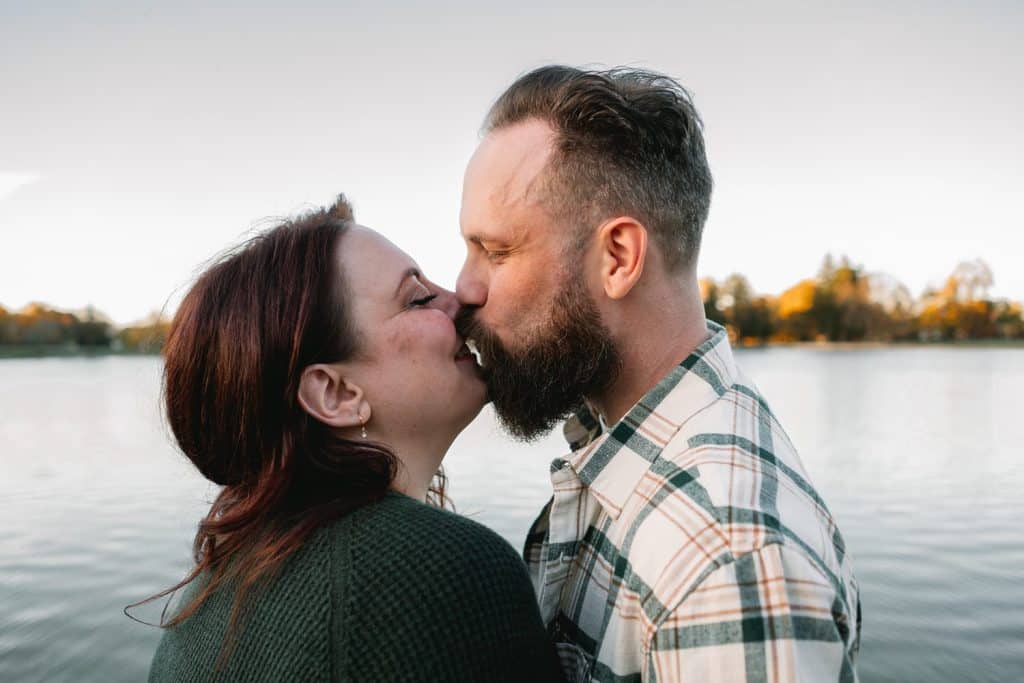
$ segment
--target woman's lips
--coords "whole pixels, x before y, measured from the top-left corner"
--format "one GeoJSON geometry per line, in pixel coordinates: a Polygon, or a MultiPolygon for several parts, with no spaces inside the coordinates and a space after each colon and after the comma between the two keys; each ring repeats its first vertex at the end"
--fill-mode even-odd
{"type": "Polygon", "coordinates": [[[455,356],[455,360],[458,361],[474,360],[475,358],[466,343],[464,343],[459,349],[455,356]]]}
{"type": "Polygon", "coordinates": [[[469,361],[473,361],[476,365],[481,365],[480,360],[480,356],[472,340],[466,340],[460,348],[455,357],[456,362],[469,361]]]}

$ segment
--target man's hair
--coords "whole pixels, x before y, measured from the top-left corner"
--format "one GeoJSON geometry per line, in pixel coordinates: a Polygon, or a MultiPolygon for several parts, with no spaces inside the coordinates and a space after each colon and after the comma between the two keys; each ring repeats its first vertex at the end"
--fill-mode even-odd
{"type": "Polygon", "coordinates": [[[520,77],[499,97],[487,115],[482,131],[488,133],[532,119],[544,120],[555,131],[554,151],[544,178],[542,196],[552,214],[574,226],[573,246],[581,248],[598,222],[616,215],[628,215],[642,222],[651,232],[669,271],[695,263],[709,208],[713,182],[705,154],[702,124],[688,92],[670,77],[644,70],[623,68],[600,71],[554,65],[542,67],[520,77]]]}

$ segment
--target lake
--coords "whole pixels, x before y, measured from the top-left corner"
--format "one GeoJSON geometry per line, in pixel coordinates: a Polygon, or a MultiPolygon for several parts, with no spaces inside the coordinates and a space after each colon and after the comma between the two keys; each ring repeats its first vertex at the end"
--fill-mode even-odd
{"type": "MultiPolygon", "coordinates": [[[[799,347],[739,351],[739,362],[758,384],[799,449],[807,469],[843,530],[862,590],[864,629],[858,668],[863,681],[1019,681],[1024,670],[1024,349],[918,347],[842,350],[799,347]]],[[[0,360],[0,681],[143,681],[160,632],[124,617],[122,607],[175,583],[188,570],[193,528],[215,493],[174,449],[158,405],[160,360],[140,357],[0,360]]],[[[549,496],[548,462],[566,451],[557,433],[529,447],[504,438],[487,409],[457,441],[445,462],[458,511],[492,527],[520,548],[528,525],[549,496]]],[[[159,610],[149,609],[138,616],[155,621],[159,610]]]]}

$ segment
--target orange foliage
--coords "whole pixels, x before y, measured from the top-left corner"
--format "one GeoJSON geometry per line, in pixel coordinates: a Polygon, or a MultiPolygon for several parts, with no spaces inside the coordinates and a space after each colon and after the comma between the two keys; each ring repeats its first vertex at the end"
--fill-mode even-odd
{"type": "Polygon", "coordinates": [[[784,292],[779,296],[776,310],[779,316],[784,319],[790,318],[796,315],[810,311],[814,303],[815,292],[818,286],[816,281],[812,279],[805,279],[784,292]]]}

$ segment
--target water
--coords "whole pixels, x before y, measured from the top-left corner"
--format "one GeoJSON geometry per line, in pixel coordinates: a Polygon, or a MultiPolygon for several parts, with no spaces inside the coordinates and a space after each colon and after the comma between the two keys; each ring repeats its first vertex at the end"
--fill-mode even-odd
{"type": "MultiPolygon", "coordinates": [[[[1024,532],[1021,527],[1024,474],[1024,349],[909,348],[838,351],[798,348],[739,352],[741,363],[762,388],[803,455],[806,466],[844,531],[862,588],[865,619],[860,671],[864,681],[1018,681],[1024,671],[1024,532]]],[[[174,583],[186,572],[194,526],[215,492],[175,452],[160,419],[157,400],[160,365],[156,358],[0,360],[0,681],[142,681],[160,632],[128,620],[121,607],[174,583]]],[[[457,441],[445,463],[458,510],[494,528],[517,547],[548,492],[547,463],[565,450],[557,434],[526,448],[504,439],[487,411],[457,441]]]]}

